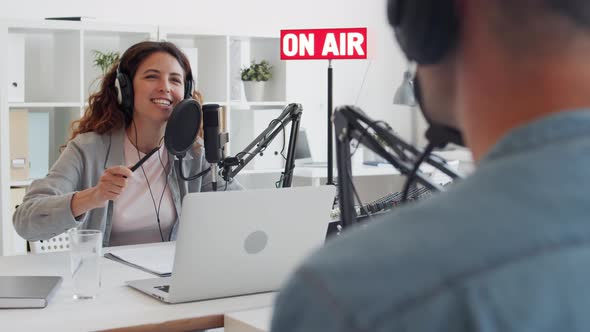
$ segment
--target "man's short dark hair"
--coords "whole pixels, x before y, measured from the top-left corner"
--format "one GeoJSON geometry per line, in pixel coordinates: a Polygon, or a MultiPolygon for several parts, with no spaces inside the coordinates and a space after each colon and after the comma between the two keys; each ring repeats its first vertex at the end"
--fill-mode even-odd
{"type": "Polygon", "coordinates": [[[586,0],[542,0],[541,2],[546,9],[551,11],[557,14],[569,18],[573,22],[581,27],[586,29],[590,28],[590,1],[586,0]]]}
{"type": "Polygon", "coordinates": [[[495,6],[496,10],[489,13],[493,29],[502,41],[513,51],[534,52],[558,48],[565,45],[575,38],[582,36],[590,38],[590,0],[495,0],[495,6]]]}

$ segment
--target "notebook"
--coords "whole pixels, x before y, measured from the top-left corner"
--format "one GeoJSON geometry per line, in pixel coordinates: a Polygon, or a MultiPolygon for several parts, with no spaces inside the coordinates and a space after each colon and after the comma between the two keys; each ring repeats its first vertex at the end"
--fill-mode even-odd
{"type": "Polygon", "coordinates": [[[0,308],[42,308],[46,307],[50,298],[62,282],[62,277],[56,276],[0,276],[0,308]]]}
{"type": "Polygon", "coordinates": [[[156,275],[161,277],[170,276],[172,271],[175,249],[175,242],[169,242],[158,246],[148,247],[124,248],[112,248],[109,253],[105,253],[104,257],[118,262],[156,275]]]}

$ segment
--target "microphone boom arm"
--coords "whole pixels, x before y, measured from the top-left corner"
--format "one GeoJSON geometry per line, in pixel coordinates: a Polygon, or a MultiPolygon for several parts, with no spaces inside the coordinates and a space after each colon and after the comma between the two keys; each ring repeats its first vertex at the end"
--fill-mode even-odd
{"type": "Polygon", "coordinates": [[[279,117],[273,120],[265,130],[259,135],[245,148],[234,156],[226,158],[219,163],[222,170],[222,176],[225,181],[229,181],[235,177],[256,155],[265,149],[285,126],[292,122],[287,155],[284,172],[281,177],[281,187],[290,187],[291,185],[294,166],[294,154],[302,112],[302,105],[295,103],[291,103],[285,107],[279,117]],[[247,156],[242,159],[243,155],[247,156]]]}
{"type": "MultiPolygon", "coordinates": [[[[350,144],[351,140],[356,139],[358,144],[362,144],[389,162],[404,175],[409,175],[412,171],[413,166],[412,161],[403,152],[409,152],[417,159],[423,152],[400,138],[388,127],[379,125],[380,121],[374,121],[362,112],[358,107],[350,106],[340,106],[334,112],[334,124],[336,136],[336,145],[340,204],[341,214],[341,222],[343,227],[349,226],[356,222],[356,212],[354,208],[352,181],[350,144]],[[367,132],[371,128],[377,136],[398,155],[389,152],[377,138],[367,132]]],[[[459,174],[447,166],[443,159],[433,159],[430,155],[425,161],[453,179],[462,178],[459,174]]],[[[443,191],[442,187],[433,181],[429,177],[418,171],[415,175],[418,182],[430,190],[443,191]]]]}

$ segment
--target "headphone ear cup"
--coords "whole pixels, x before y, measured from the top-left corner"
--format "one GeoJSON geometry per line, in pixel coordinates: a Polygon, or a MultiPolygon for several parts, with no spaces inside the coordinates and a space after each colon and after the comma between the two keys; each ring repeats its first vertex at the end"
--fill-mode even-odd
{"type": "Polygon", "coordinates": [[[455,0],[388,0],[388,17],[390,25],[394,28],[396,37],[403,51],[409,59],[423,65],[438,63],[454,48],[458,40],[459,26],[459,21],[455,4],[455,0]]]}
{"type": "Polygon", "coordinates": [[[117,92],[117,100],[121,108],[127,119],[131,120],[133,109],[133,88],[132,83],[128,76],[123,73],[118,73],[115,82],[115,88],[117,92]]]}
{"type": "Polygon", "coordinates": [[[193,83],[192,79],[188,79],[185,84],[184,99],[187,99],[192,98],[193,90],[193,83]]]}

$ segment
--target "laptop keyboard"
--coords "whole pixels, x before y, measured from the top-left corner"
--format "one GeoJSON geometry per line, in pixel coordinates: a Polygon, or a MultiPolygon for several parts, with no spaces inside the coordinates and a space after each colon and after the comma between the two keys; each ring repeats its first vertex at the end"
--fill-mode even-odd
{"type": "Polygon", "coordinates": [[[165,285],[161,286],[157,286],[153,287],[161,291],[168,293],[169,291],[169,285],[165,285]]]}

